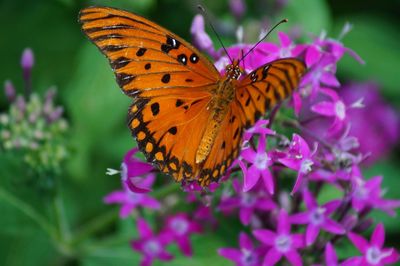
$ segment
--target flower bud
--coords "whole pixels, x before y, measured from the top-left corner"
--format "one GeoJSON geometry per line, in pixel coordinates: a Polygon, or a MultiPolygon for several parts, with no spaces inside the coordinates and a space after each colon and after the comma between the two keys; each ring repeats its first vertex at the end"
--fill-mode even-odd
{"type": "Polygon", "coordinates": [[[16,96],[16,92],[14,87],[11,81],[7,80],[6,79],[4,86],[5,95],[9,102],[13,102],[15,100],[16,96]]]}

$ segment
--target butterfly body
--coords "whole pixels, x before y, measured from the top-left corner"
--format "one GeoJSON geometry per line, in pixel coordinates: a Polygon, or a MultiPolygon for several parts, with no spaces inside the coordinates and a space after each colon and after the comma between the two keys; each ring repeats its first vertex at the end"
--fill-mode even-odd
{"type": "Polygon", "coordinates": [[[133,13],[108,7],[89,7],[81,11],[79,17],[83,31],[109,60],[118,84],[124,93],[133,99],[128,115],[128,125],[147,159],[163,172],[170,175],[178,182],[196,180],[202,186],[207,186],[212,182],[216,182],[226,171],[238,155],[242,142],[242,133],[276,104],[288,97],[297,86],[300,78],[305,71],[305,64],[296,58],[279,59],[261,66],[247,75],[241,76],[243,72],[239,65],[239,61],[235,60],[226,67],[225,75],[221,75],[211,62],[189,43],[161,26],[133,13]]]}

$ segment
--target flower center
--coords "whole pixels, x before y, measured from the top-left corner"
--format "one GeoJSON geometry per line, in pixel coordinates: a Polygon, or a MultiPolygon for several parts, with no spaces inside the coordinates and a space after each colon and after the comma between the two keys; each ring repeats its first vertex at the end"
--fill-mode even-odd
{"type": "Polygon", "coordinates": [[[335,108],[335,112],[337,117],[341,120],[343,120],[345,118],[346,114],[346,109],[345,105],[342,101],[338,101],[337,103],[336,101],[335,108]]]}
{"type": "Polygon", "coordinates": [[[179,236],[186,234],[189,228],[189,224],[188,223],[185,219],[180,218],[176,218],[172,220],[170,225],[171,227],[177,235],[181,235],[179,236]]]}
{"type": "Polygon", "coordinates": [[[153,239],[149,240],[144,244],[143,249],[144,253],[151,256],[156,256],[160,253],[161,249],[161,246],[159,242],[153,239]]]}
{"type": "Polygon", "coordinates": [[[121,166],[121,178],[124,183],[127,180],[128,176],[128,169],[126,163],[122,163],[121,166]]]}
{"type": "Polygon", "coordinates": [[[354,197],[358,199],[365,199],[367,198],[369,193],[368,189],[365,188],[364,185],[360,184],[362,185],[357,186],[354,192],[354,197]]]}
{"type": "Polygon", "coordinates": [[[258,265],[258,261],[256,256],[255,255],[251,250],[245,249],[241,249],[242,255],[240,260],[242,264],[241,265],[245,266],[249,266],[258,265]]]}
{"type": "Polygon", "coordinates": [[[244,207],[250,207],[254,206],[256,202],[256,198],[253,194],[247,193],[242,193],[241,202],[244,207]]]}
{"type": "Polygon", "coordinates": [[[290,250],[291,249],[292,241],[291,237],[287,235],[279,235],[275,240],[275,247],[279,252],[284,253],[290,250]]]}
{"type": "Polygon", "coordinates": [[[142,194],[132,192],[129,188],[126,188],[124,192],[128,194],[129,203],[134,204],[135,204],[139,203],[142,199],[142,194]]]}
{"type": "Polygon", "coordinates": [[[374,246],[372,246],[368,248],[366,254],[366,258],[367,262],[373,265],[375,265],[380,264],[381,260],[391,255],[392,251],[391,250],[387,252],[380,252],[382,251],[378,248],[374,246]]]}
{"type": "Polygon", "coordinates": [[[300,171],[301,173],[305,174],[309,173],[312,169],[312,165],[314,164],[312,160],[308,159],[304,159],[306,160],[303,160],[301,164],[300,171]]]}
{"type": "Polygon", "coordinates": [[[311,212],[310,217],[310,222],[315,225],[319,225],[323,223],[324,221],[324,214],[326,210],[325,208],[319,207],[318,207],[311,212]]]}
{"type": "Polygon", "coordinates": [[[268,161],[270,160],[267,154],[268,153],[263,153],[259,154],[257,153],[254,164],[256,165],[257,169],[261,170],[265,170],[266,169],[268,165],[268,161]]]}

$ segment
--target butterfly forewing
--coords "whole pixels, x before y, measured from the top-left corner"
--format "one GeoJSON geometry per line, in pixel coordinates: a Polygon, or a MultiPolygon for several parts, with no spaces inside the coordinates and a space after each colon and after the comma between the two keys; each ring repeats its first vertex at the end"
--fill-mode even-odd
{"type": "Polygon", "coordinates": [[[89,38],[108,58],[115,73],[118,84],[127,95],[149,97],[170,94],[167,89],[173,89],[178,93],[187,93],[190,89],[207,90],[218,81],[220,75],[211,62],[206,58],[195,48],[181,38],[158,25],[140,16],[121,10],[105,7],[89,7],[81,11],[79,18],[83,31],[89,38]]]}

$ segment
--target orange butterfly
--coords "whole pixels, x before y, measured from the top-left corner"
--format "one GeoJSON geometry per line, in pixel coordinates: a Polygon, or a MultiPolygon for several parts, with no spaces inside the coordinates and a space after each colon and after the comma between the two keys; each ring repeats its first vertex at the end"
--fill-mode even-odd
{"type": "Polygon", "coordinates": [[[279,102],[289,96],[298,85],[300,77],[305,71],[305,66],[302,61],[292,58],[281,59],[265,64],[239,80],[242,71],[237,60],[227,66],[225,76],[221,76],[213,64],[193,46],[181,38],[160,26],[138,15],[125,11],[107,7],[89,7],[81,11],[79,17],[83,31],[108,59],[115,73],[117,82],[125,94],[133,98],[133,103],[129,110],[129,126],[147,160],[153,162],[161,171],[170,175],[177,181],[196,180],[203,187],[217,181],[225,172],[239,154],[243,131],[253,125],[257,119],[279,102]]]}

